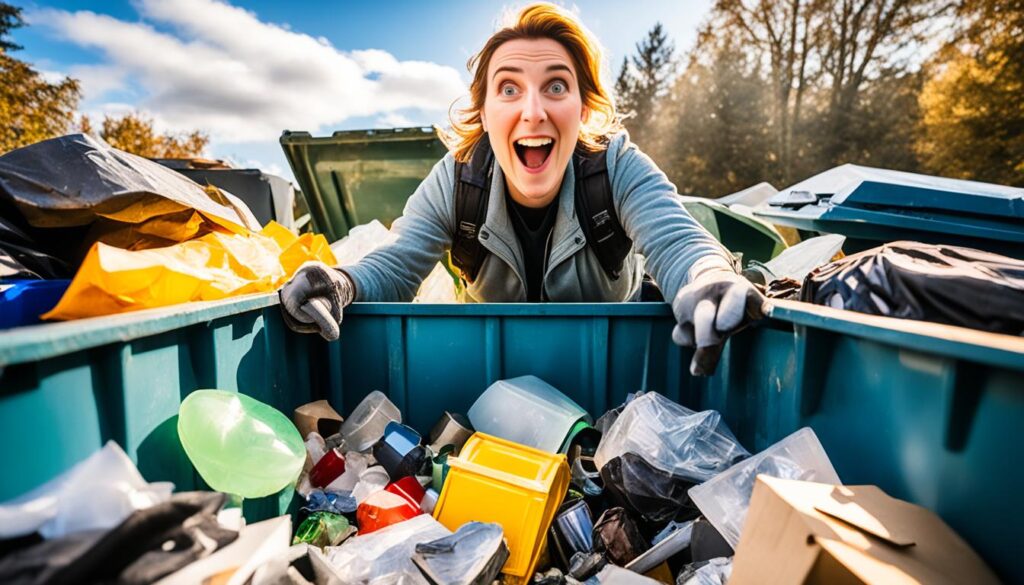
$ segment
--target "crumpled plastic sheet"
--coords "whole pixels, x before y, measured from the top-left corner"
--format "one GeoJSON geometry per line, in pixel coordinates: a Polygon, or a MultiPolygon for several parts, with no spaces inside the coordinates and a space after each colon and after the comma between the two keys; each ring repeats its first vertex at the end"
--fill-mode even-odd
{"type": "Polygon", "coordinates": [[[326,548],[326,555],[344,583],[358,583],[389,584],[404,583],[410,585],[428,585],[427,581],[413,563],[411,559],[417,544],[433,541],[451,535],[450,531],[430,516],[423,514],[365,535],[352,537],[340,546],[326,548]]]}
{"type": "MultiPolygon", "coordinates": [[[[376,219],[371,222],[352,228],[347,236],[330,245],[338,261],[338,266],[345,266],[355,264],[377,248],[394,243],[398,237],[376,219]]],[[[454,303],[458,300],[454,278],[439,262],[422,282],[413,303],[454,303]]]]}
{"type": "Polygon", "coordinates": [[[764,263],[751,261],[750,266],[767,273],[770,277],[765,281],[787,278],[801,282],[813,269],[828,263],[838,254],[842,252],[842,247],[846,240],[845,236],[837,234],[827,234],[806,240],[781,252],[778,256],[764,263]]]}
{"type": "Polygon", "coordinates": [[[454,534],[437,540],[416,545],[413,561],[426,575],[430,575],[433,581],[443,585],[490,585],[510,555],[503,543],[503,530],[501,525],[493,523],[470,522],[461,526],[454,534]]]}
{"type": "Polygon", "coordinates": [[[174,486],[168,482],[147,483],[132,462],[117,443],[109,440],[103,448],[57,477],[21,496],[0,504],[0,538],[7,539],[38,532],[45,538],[52,539],[84,531],[113,528],[134,512],[169,500],[174,486]]]}
{"type": "Polygon", "coordinates": [[[676,585],[725,585],[731,576],[733,559],[729,557],[720,557],[711,560],[689,565],[682,570],[676,580],[676,585]]]}
{"type": "Polygon", "coordinates": [[[708,480],[749,455],[727,427],[717,411],[695,412],[676,403],[655,392],[648,392],[628,403],[602,439],[594,456],[596,464],[600,470],[612,459],[630,451],[645,459],[650,465],[673,475],[688,479],[696,483],[708,480]]]}
{"type": "Polygon", "coordinates": [[[298,237],[272,221],[259,233],[226,234],[217,232],[189,241],[158,249],[130,251],[98,243],[91,248],[69,287],[55,308],[41,317],[50,320],[65,320],[121,313],[194,301],[210,301],[251,293],[272,292],[285,283],[305,261],[319,260],[333,266],[335,260],[323,235],[304,234],[298,237]]]}

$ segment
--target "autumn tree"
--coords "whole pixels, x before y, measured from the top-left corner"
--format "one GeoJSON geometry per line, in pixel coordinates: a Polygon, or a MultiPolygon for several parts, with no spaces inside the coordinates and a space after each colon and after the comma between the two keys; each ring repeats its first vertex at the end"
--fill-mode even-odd
{"type": "Polygon", "coordinates": [[[81,95],[78,81],[67,77],[55,82],[48,81],[28,64],[10,56],[10,52],[21,49],[9,36],[10,31],[25,25],[19,8],[0,2],[0,153],[67,133],[73,126],[76,109],[81,95]]]}
{"type": "MultiPolygon", "coordinates": [[[[105,116],[102,122],[99,136],[113,147],[141,156],[152,158],[191,158],[201,156],[209,141],[208,135],[199,131],[180,133],[158,133],[154,128],[153,120],[140,113],[136,112],[117,117],[105,116]]],[[[88,117],[83,116],[81,122],[81,130],[88,133],[92,131],[92,123],[88,117]]]]}
{"type": "Polygon", "coordinates": [[[934,173],[959,178],[979,180],[1024,187],[1024,82],[1024,0],[969,0],[960,5],[957,22],[965,23],[960,34],[940,51],[930,66],[933,75],[924,86],[920,96],[922,114],[917,151],[925,169],[934,173]]]}
{"type": "Polygon", "coordinates": [[[625,116],[623,124],[630,133],[632,140],[642,148],[652,148],[653,129],[662,121],[656,119],[658,102],[667,92],[674,74],[674,45],[669,39],[661,23],[656,23],[644,39],[636,44],[636,54],[624,59],[615,85],[617,106],[625,116]]]}

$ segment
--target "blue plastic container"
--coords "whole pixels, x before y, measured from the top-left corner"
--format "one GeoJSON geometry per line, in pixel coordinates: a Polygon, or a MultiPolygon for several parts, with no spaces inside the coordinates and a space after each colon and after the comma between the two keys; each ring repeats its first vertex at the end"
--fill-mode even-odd
{"type": "MultiPolygon", "coordinates": [[[[686,371],[691,354],[671,343],[672,313],[666,304],[496,304],[466,305],[356,304],[347,310],[340,341],[329,345],[314,335],[294,335],[283,326],[275,294],[26,328],[0,337],[0,501],[43,482],[101,447],[106,439],[118,440],[149,480],[171,480],[182,490],[203,487],[178,443],[174,418],[182,398],[199,387],[242,391],[287,413],[304,402],[324,398],[346,415],[371,391],[379,388],[405,413],[404,421],[424,435],[446,410],[465,413],[481,393],[496,380],[531,374],[546,380],[592,414],[601,414],[638,389],[655,390],[694,409],[718,408],[745,448],[757,452],[803,426],[813,427],[844,483],[877,484],[892,495],[936,510],[1008,582],[1023,582],[1024,508],[1018,502],[1024,483],[1024,339],[944,326],[856,314],[795,303],[779,303],[771,318],[730,341],[714,378],[691,378],[686,371]]],[[[245,509],[250,520],[283,510],[287,502],[269,498],[245,509]]]]}
{"type": "Polygon", "coordinates": [[[0,282],[0,329],[6,329],[41,323],[39,316],[51,310],[58,302],[70,284],[70,280],[17,280],[13,281],[0,282]]]}

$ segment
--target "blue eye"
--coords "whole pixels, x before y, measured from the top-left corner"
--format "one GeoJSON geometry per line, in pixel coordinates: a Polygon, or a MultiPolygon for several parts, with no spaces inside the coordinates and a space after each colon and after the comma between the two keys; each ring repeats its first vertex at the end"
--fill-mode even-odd
{"type": "Polygon", "coordinates": [[[566,93],[568,89],[565,83],[561,81],[554,81],[549,87],[549,91],[556,95],[560,95],[566,93]]]}
{"type": "Polygon", "coordinates": [[[518,89],[514,85],[510,84],[505,84],[507,85],[502,86],[501,91],[502,95],[508,97],[512,97],[518,94],[518,89]]]}

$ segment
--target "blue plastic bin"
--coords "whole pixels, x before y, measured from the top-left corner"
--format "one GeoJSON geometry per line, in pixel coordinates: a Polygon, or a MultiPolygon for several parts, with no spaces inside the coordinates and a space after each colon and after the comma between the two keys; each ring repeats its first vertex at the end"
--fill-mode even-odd
{"type": "MultiPolygon", "coordinates": [[[[600,414],[637,389],[655,390],[694,409],[719,409],[744,446],[759,451],[805,424],[814,428],[844,483],[878,485],[891,494],[933,508],[1007,581],[1022,582],[1024,508],[1016,502],[1024,489],[1024,339],[937,325],[868,316],[793,303],[780,303],[771,318],[731,340],[715,377],[700,379],[687,375],[689,353],[671,344],[672,315],[667,304],[500,304],[485,305],[356,304],[347,310],[340,342],[326,344],[318,336],[293,334],[283,326],[275,294],[26,328],[0,336],[0,447],[4,472],[0,477],[0,501],[45,481],[115,438],[150,480],[171,480],[184,490],[203,485],[180,448],[174,419],[183,396],[198,388],[238,389],[289,413],[297,405],[324,397],[345,415],[372,389],[384,391],[405,414],[404,421],[425,434],[445,410],[465,413],[479,394],[495,380],[533,373],[552,384],[593,414],[600,414]]],[[[245,509],[252,520],[285,508],[290,493],[245,509]]]]}
{"type": "Polygon", "coordinates": [[[58,302],[70,284],[70,280],[17,280],[13,281],[0,282],[0,329],[5,329],[41,323],[39,316],[51,310],[58,302]]]}

